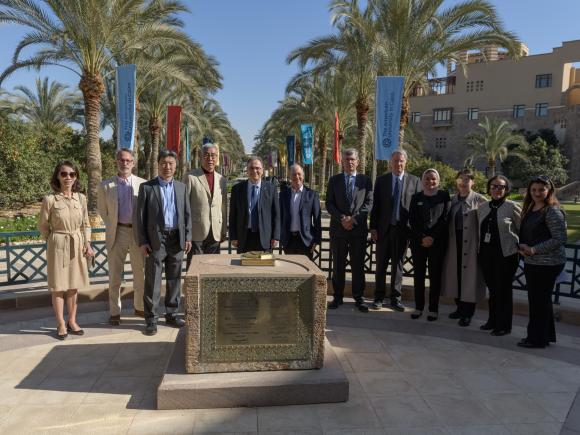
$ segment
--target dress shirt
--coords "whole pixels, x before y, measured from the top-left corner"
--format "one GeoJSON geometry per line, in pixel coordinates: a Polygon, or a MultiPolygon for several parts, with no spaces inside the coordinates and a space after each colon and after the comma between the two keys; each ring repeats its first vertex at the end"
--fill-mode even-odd
{"type": "Polygon", "coordinates": [[[352,185],[352,192],[350,193],[354,193],[355,184],[356,180],[356,175],[357,175],[356,171],[351,174],[350,175],[345,172],[343,172],[345,181],[345,188],[348,187],[349,179],[350,178],[352,178],[352,182],[351,187],[352,185]]]}
{"type": "Polygon", "coordinates": [[[300,217],[299,213],[301,197],[303,193],[303,185],[298,190],[294,190],[294,188],[291,188],[291,198],[290,205],[291,217],[290,232],[296,232],[300,231],[300,217]]]}
{"type": "MultiPolygon", "coordinates": [[[[397,179],[398,177],[399,183],[399,204],[400,204],[402,196],[403,186],[403,179],[405,172],[404,174],[404,170],[401,174],[401,175],[397,176],[393,173],[391,173],[392,177],[392,198],[394,195],[395,187],[397,179]]],[[[398,222],[400,219],[400,206],[395,210],[397,210],[396,221],[398,222]]]]}
{"type": "Polygon", "coordinates": [[[250,180],[248,179],[247,199],[248,203],[248,228],[251,228],[251,220],[252,204],[251,202],[253,185],[258,185],[256,195],[257,196],[256,203],[256,208],[258,205],[260,196],[261,188],[261,179],[256,183],[255,184],[250,180]]]}
{"type": "Polygon", "coordinates": [[[125,178],[117,176],[117,185],[118,207],[118,223],[127,224],[131,224],[132,222],[133,190],[131,180],[132,182],[132,176],[125,178]]]}
{"type": "Polygon", "coordinates": [[[215,171],[210,172],[205,170],[202,166],[202,170],[205,176],[208,183],[212,199],[213,197],[214,191],[214,187],[215,171]]]}
{"type": "Polygon", "coordinates": [[[164,229],[168,230],[177,228],[177,213],[175,201],[175,196],[173,179],[169,182],[164,181],[161,177],[158,177],[163,206],[164,225],[164,229]]]}

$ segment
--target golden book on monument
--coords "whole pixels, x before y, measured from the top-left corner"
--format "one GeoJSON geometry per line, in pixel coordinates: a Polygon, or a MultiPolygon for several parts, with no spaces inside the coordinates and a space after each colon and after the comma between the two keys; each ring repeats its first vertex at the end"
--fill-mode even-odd
{"type": "Polygon", "coordinates": [[[268,252],[262,251],[251,251],[241,254],[241,264],[244,266],[275,266],[275,258],[273,254],[268,252]]]}

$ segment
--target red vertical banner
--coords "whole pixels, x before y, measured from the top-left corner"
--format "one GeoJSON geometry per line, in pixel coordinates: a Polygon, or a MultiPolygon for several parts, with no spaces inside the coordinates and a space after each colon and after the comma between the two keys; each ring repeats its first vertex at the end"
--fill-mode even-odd
{"type": "Polygon", "coordinates": [[[334,135],[333,154],[333,158],[336,163],[339,164],[341,163],[340,140],[339,120],[337,111],[336,113],[335,111],[335,118],[334,135]]]}
{"type": "Polygon", "coordinates": [[[179,155],[180,149],[180,134],[181,114],[181,110],[182,110],[180,106],[168,106],[167,109],[166,141],[166,149],[171,150],[175,152],[179,155]]]}

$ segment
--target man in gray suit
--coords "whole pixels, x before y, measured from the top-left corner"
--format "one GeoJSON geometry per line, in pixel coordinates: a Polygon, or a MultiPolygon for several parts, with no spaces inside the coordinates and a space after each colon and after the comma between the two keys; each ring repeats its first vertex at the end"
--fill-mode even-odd
{"type": "Polygon", "coordinates": [[[177,317],[181,293],[181,272],[183,256],[191,250],[191,235],[190,204],[187,197],[186,186],[173,178],[176,170],[178,156],[172,151],[164,150],[159,153],[158,162],[159,176],[140,185],[134,228],[136,240],[142,252],[146,257],[145,268],[144,303],[146,324],[145,335],[153,335],[157,333],[157,322],[159,315],[159,306],[162,271],[165,265],[166,282],[165,311],[166,324],[176,327],[183,327],[184,321],[177,317]]]}
{"type": "Polygon", "coordinates": [[[397,149],[392,153],[390,161],[391,172],[378,177],[375,184],[373,206],[370,219],[371,238],[377,244],[376,255],[375,290],[374,301],[371,308],[377,310],[381,308],[386,294],[386,270],[390,259],[391,262],[390,299],[390,306],[393,310],[403,312],[404,308],[401,302],[401,292],[404,257],[408,247],[409,235],[409,226],[408,221],[411,198],[414,194],[422,190],[421,181],[415,176],[406,172],[407,153],[401,149],[397,149]]]}
{"type": "Polygon", "coordinates": [[[337,174],[329,179],[326,200],[326,209],[331,214],[330,231],[330,245],[333,266],[332,281],[334,293],[334,300],[328,304],[328,309],[335,309],[342,305],[345,282],[346,259],[349,255],[352,274],[352,294],[358,309],[362,312],[368,312],[368,307],[363,298],[365,285],[364,261],[368,231],[367,217],[372,205],[372,183],[370,178],[362,174],[357,174],[356,169],[359,163],[357,149],[345,149],[342,154],[343,173],[337,174]]]}

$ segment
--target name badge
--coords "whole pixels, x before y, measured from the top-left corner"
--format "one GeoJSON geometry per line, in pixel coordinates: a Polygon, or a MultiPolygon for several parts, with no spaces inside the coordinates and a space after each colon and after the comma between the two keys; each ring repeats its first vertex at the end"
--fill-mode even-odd
{"type": "Polygon", "coordinates": [[[487,232],[484,237],[484,242],[486,243],[490,243],[491,238],[491,234],[488,232],[487,232]]]}

